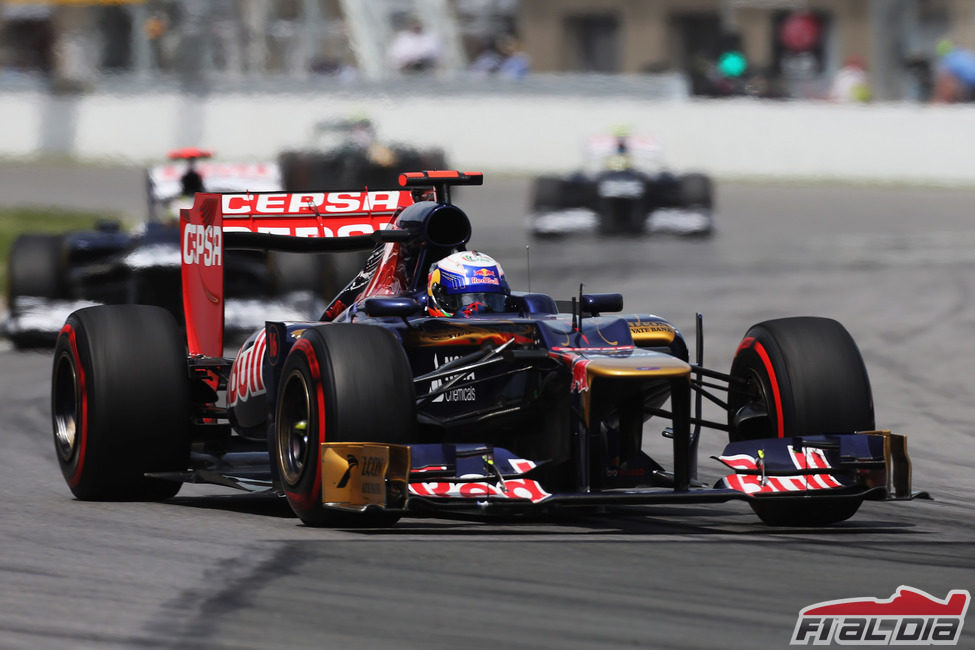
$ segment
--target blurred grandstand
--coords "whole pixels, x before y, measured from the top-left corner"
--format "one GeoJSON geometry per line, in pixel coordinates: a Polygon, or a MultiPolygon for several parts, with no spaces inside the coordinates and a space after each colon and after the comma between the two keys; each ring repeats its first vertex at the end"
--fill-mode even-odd
{"type": "Polygon", "coordinates": [[[525,83],[545,88],[596,76],[657,96],[748,94],[769,97],[826,98],[831,80],[851,56],[863,61],[874,99],[927,99],[932,91],[938,41],[948,37],[961,48],[975,47],[971,0],[703,0],[692,3],[677,0],[207,0],[4,0],[0,5],[0,87],[47,87],[57,92],[111,91],[119,87],[181,88],[198,93],[262,86],[270,90],[317,84],[382,84],[409,75],[391,61],[389,47],[410,20],[420,23],[438,43],[435,64],[423,67],[439,82],[454,84],[488,83],[514,41],[520,48],[520,78],[532,71],[525,83]]]}

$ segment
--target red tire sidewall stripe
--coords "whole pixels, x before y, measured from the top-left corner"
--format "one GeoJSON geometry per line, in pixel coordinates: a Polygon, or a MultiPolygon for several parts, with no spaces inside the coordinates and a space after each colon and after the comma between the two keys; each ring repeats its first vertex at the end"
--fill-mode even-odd
{"type": "Polygon", "coordinates": [[[307,339],[301,339],[294,345],[293,350],[302,354],[305,358],[312,378],[315,382],[315,386],[318,414],[318,429],[319,447],[311,456],[316,459],[312,489],[309,493],[299,493],[286,489],[285,491],[288,497],[298,509],[306,511],[321,503],[321,494],[322,472],[320,452],[320,445],[325,442],[325,410],[324,391],[321,386],[321,370],[314,347],[307,339]]]}
{"type": "Polygon", "coordinates": [[[777,438],[784,438],[784,424],[782,414],[783,413],[782,406],[781,395],[777,378],[769,356],[763,345],[759,342],[752,339],[752,346],[764,365],[771,387],[773,395],[776,419],[777,438]]]}
{"type": "Polygon", "coordinates": [[[81,413],[79,438],[77,442],[77,451],[75,468],[67,480],[69,486],[76,487],[81,481],[86,455],[88,428],[88,420],[87,395],[86,380],[78,349],[75,330],[70,324],[65,324],[59,335],[67,337],[78,379],[78,387],[81,398],[81,413]]]}
{"type": "Polygon", "coordinates": [[[738,347],[734,355],[737,356],[742,350],[750,348],[754,345],[755,341],[754,337],[745,337],[741,342],[738,347]]]}

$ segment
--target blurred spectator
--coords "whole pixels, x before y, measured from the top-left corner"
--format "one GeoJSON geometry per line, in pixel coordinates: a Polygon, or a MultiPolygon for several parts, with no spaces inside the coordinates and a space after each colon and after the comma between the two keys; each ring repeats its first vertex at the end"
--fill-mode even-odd
{"type": "Polygon", "coordinates": [[[866,68],[862,60],[859,56],[854,55],[847,58],[832,80],[828,96],[830,100],[838,102],[852,102],[861,103],[871,101],[871,92],[866,68]]]}
{"type": "Polygon", "coordinates": [[[503,61],[503,57],[499,49],[495,38],[485,39],[480,49],[474,57],[469,67],[470,71],[478,75],[490,75],[496,73],[500,67],[503,61]]]}
{"type": "Polygon", "coordinates": [[[409,17],[405,28],[397,32],[392,41],[388,53],[389,59],[396,69],[402,72],[417,72],[435,69],[439,63],[442,55],[442,49],[441,44],[437,36],[426,31],[422,23],[414,17],[409,17]]]}
{"type": "Polygon", "coordinates": [[[529,73],[531,68],[531,61],[529,56],[522,48],[518,39],[510,34],[505,34],[488,41],[469,66],[470,71],[480,76],[493,75],[509,79],[520,79],[529,73]]]}
{"type": "Polygon", "coordinates": [[[932,101],[946,103],[967,102],[975,99],[975,52],[957,47],[950,41],[944,39],[938,46],[939,59],[936,70],[932,101]]]}
{"type": "Polygon", "coordinates": [[[530,57],[524,51],[521,47],[520,41],[515,37],[511,35],[504,35],[499,40],[499,50],[503,58],[498,71],[499,76],[511,79],[518,79],[524,77],[530,71],[531,65],[530,57]]]}
{"type": "Polygon", "coordinates": [[[934,81],[934,72],[932,58],[918,47],[908,53],[902,61],[903,68],[908,74],[909,84],[905,98],[913,101],[926,102],[931,101],[933,95],[934,81]]]}

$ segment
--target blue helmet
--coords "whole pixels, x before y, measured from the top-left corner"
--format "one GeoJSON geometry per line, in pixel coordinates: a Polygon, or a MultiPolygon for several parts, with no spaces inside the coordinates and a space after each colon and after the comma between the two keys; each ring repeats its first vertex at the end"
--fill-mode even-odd
{"type": "Polygon", "coordinates": [[[434,316],[469,316],[475,313],[505,312],[506,298],[511,293],[504,274],[499,263],[491,257],[475,251],[462,251],[448,256],[432,265],[428,280],[428,312],[434,316]]]}

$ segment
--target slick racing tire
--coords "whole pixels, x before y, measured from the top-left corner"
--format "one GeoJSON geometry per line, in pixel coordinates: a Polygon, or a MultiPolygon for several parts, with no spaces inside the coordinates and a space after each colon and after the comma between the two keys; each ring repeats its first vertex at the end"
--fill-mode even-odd
{"type": "Polygon", "coordinates": [[[534,179],[533,184],[531,209],[536,212],[541,212],[560,209],[564,207],[566,198],[564,188],[566,184],[564,180],[560,178],[547,176],[543,176],[534,179]]]}
{"type": "Polygon", "coordinates": [[[325,262],[323,282],[321,289],[321,294],[327,303],[334,299],[361,271],[372,251],[349,251],[329,254],[325,262]]]}
{"type": "Polygon", "coordinates": [[[80,500],[161,500],[177,494],[181,481],[147,477],[146,473],[186,471],[190,452],[190,399],[185,347],[174,317],[162,307],[139,305],[112,305],[87,308],[71,313],[58,337],[54,353],[51,408],[57,459],[70,490],[80,500]]]}
{"type": "Polygon", "coordinates": [[[332,324],[307,329],[287,356],[282,369],[270,442],[271,461],[290,506],[306,526],[392,526],[398,518],[396,514],[376,511],[346,512],[323,508],[322,481],[321,442],[379,442],[406,444],[415,439],[415,396],[412,372],[403,347],[392,332],[378,326],[354,324],[332,324]]]}
{"type": "Polygon", "coordinates": [[[273,287],[276,294],[284,294],[296,291],[310,291],[327,302],[331,301],[362,269],[371,251],[349,251],[319,254],[273,252],[269,254],[269,265],[272,270],[273,287]]]}
{"type": "Polygon", "coordinates": [[[858,348],[848,331],[836,320],[814,317],[795,317],[766,321],[750,327],[739,346],[731,366],[732,383],[729,392],[728,418],[731,441],[873,430],[875,425],[872,393],[867,372],[858,348]]]}
{"type": "MultiPolygon", "coordinates": [[[[858,348],[847,330],[835,320],[813,317],[795,317],[762,322],[749,329],[739,347],[732,364],[728,414],[731,441],[798,436],[871,430],[875,428],[872,394],[866,369],[858,348]]],[[[751,507],[764,523],[773,526],[821,526],[849,519],[857,510],[864,497],[856,494],[828,495],[812,495],[797,499],[755,498],[750,501],[751,507]]]]}
{"type": "Polygon", "coordinates": [[[25,234],[16,238],[11,247],[8,260],[8,298],[12,307],[18,296],[30,296],[54,299],[64,297],[65,267],[65,256],[62,236],[57,235],[25,234]]]}
{"type": "Polygon", "coordinates": [[[584,208],[595,209],[597,201],[595,184],[590,180],[576,176],[566,178],[551,176],[541,176],[533,180],[532,203],[531,207],[534,212],[542,212],[575,208],[584,208]]]}
{"type": "Polygon", "coordinates": [[[698,208],[711,209],[713,204],[713,192],[711,180],[707,175],[696,173],[682,175],[678,180],[678,199],[679,207],[686,208],[698,208]]]}
{"type": "Polygon", "coordinates": [[[324,279],[325,256],[317,254],[280,252],[273,251],[268,253],[268,264],[272,279],[272,285],[274,293],[279,295],[297,291],[312,291],[317,295],[322,293],[322,287],[324,279]]]}

